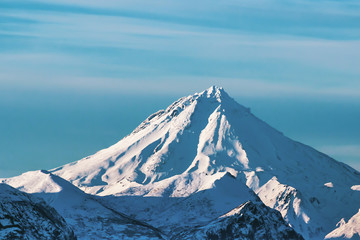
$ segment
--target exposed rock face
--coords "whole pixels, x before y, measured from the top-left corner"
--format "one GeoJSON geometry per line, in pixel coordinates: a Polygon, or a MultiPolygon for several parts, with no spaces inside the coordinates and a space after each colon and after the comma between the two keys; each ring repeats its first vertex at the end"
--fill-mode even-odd
{"type": "Polygon", "coordinates": [[[72,229],[68,226],[63,217],[60,216],[55,210],[40,199],[36,199],[27,194],[13,188],[5,184],[0,184],[0,239],[54,239],[75,240],[76,238],[72,229]]]}
{"type": "Polygon", "coordinates": [[[280,213],[268,207],[261,203],[254,203],[250,201],[245,203],[226,214],[211,222],[206,225],[187,230],[182,232],[176,236],[172,237],[173,240],[188,239],[230,240],[237,239],[268,239],[268,240],[272,239],[276,240],[278,239],[299,240],[303,239],[302,236],[297,233],[291,228],[288,226],[281,216],[280,213]]]}

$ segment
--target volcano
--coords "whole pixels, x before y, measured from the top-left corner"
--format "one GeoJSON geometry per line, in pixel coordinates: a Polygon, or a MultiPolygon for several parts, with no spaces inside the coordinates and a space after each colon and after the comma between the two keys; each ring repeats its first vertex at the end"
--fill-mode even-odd
{"type": "MultiPolygon", "coordinates": [[[[192,239],[189,234],[208,234],[209,226],[218,226],[219,231],[224,231],[224,224],[230,222],[234,227],[234,221],[239,221],[239,214],[263,223],[267,225],[268,220],[278,222],[286,231],[267,232],[262,235],[240,235],[245,238],[292,239],[323,239],[338,235],[328,234],[338,230],[337,222],[350,219],[359,212],[360,204],[360,192],[357,187],[360,183],[360,173],[347,165],[339,162],[308,146],[290,139],[252,114],[250,109],[239,104],[220,87],[213,86],[205,91],[181,98],[165,109],[152,114],[131,133],[117,143],[92,155],[75,162],[50,170],[49,174],[65,179],[86,193],[101,199],[102,205],[119,210],[162,231],[163,236],[176,239],[179,235],[184,239],[192,239]],[[264,212],[266,220],[259,220],[258,212],[264,212]],[[241,206],[242,211],[234,211],[241,206]],[[274,216],[279,214],[281,220],[274,216]]],[[[27,183],[16,184],[16,177],[4,182],[22,189],[27,183]]],[[[213,233],[221,239],[226,239],[219,233],[213,233]]],[[[359,232],[354,232],[351,237],[359,236],[359,232]]]]}

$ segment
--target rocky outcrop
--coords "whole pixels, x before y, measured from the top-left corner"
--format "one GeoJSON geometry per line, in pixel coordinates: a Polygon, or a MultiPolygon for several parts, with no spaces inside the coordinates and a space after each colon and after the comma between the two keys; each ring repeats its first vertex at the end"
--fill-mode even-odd
{"type": "Polygon", "coordinates": [[[177,235],[172,237],[173,240],[188,239],[207,239],[211,240],[255,239],[281,239],[296,240],[303,239],[301,235],[296,232],[290,227],[286,223],[281,216],[279,212],[268,207],[261,203],[256,203],[248,201],[226,214],[211,222],[206,225],[197,227],[184,231],[177,235]]]}

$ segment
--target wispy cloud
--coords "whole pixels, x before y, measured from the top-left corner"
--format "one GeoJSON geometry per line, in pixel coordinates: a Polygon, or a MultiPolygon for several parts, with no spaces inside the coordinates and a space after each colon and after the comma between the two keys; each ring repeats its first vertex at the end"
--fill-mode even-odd
{"type": "MultiPolygon", "coordinates": [[[[252,98],[323,98],[327,99],[340,98],[338,99],[351,98],[360,100],[360,93],[357,89],[345,88],[341,89],[337,88],[326,87],[315,89],[311,86],[287,84],[288,83],[276,83],[253,79],[201,77],[187,76],[175,77],[171,76],[165,77],[164,76],[155,78],[151,77],[146,78],[142,76],[138,77],[117,78],[107,77],[94,77],[70,76],[62,75],[52,76],[50,72],[41,72],[43,73],[34,72],[31,74],[27,73],[18,75],[19,79],[14,78],[13,74],[0,73],[1,84],[8,87],[15,86],[22,89],[39,89],[56,91],[59,90],[65,90],[86,91],[90,93],[96,93],[125,94],[129,93],[146,94],[150,95],[155,94],[171,95],[175,94],[179,96],[197,91],[201,91],[212,85],[222,86],[234,97],[238,96],[252,98]],[[26,78],[26,82],[21,80],[26,78]]],[[[147,71],[151,76],[151,70],[141,69],[139,71],[147,71]]],[[[123,71],[127,71],[127,66],[122,66],[123,71]]],[[[130,66],[130,71],[135,70],[130,66]]]]}
{"type": "Polygon", "coordinates": [[[197,86],[202,88],[213,83],[234,89],[241,89],[252,96],[301,96],[358,97],[360,70],[357,65],[360,60],[360,34],[358,30],[360,26],[360,4],[355,1],[319,1],[298,0],[286,3],[277,0],[247,1],[201,1],[195,3],[172,1],[121,1],[107,1],[103,4],[96,1],[54,1],[50,3],[45,1],[5,1],[0,33],[0,67],[1,73],[0,84],[19,86],[58,87],[81,89],[97,88],[102,89],[126,89],[136,92],[139,85],[158,91],[163,89],[158,85],[170,87],[166,91],[175,92],[197,86]]]}

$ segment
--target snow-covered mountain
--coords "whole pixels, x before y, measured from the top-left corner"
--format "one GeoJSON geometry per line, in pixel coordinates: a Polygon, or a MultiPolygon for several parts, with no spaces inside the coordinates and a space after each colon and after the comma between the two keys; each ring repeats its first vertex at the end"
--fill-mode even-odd
{"type": "MultiPolygon", "coordinates": [[[[265,204],[279,211],[287,222],[307,239],[320,239],[336,228],[337,222],[344,218],[349,219],[360,207],[360,192],[352,190],[351,186],[360,184],[360,173],[345,164],[338,162],[306,145],[293,141],[254,116],[249,109],[238,104],[221,88],[212,87],[202,92],[181,98],[166,109],[157,112],[149,117],[129,135],[114,145],[95,154],[73,163],[55,169],[50,172],[68,180],[86,192],[103,196],[111,195],[122,196],[137,196],[159,198],[184,198],[204,190],[213,188],[216,181],[222,178],[228,173],[235,177],[238,184],[244,183],[256,193],[265,204]]],[[[228,188],[222,196],[224,202],[232,203],[231,195],[234,191],[228,188]]],[[[144,213],[131,208],[123,201],[123,206],[133,214],[141,217],[144,213]]],[[[227,211],[234,207],[229,205],[227,211]]]]}
{"type": "MultiPolygon", "coordinates": [[[[130,134],[116,144],[93,155],[80,160],[49,171],[52,178],[56,175],[70,182],[89,194],[97,195],[103,207],[118,210],[159,229],[168,237],[174,238],[191,230],[202,234],[206,233],[206,226],[216,223],[220,229],[224,226],[221,216],[249,201],[259,207],[262,204],[279,211],[286,222],[306,239],[322,239],[337,228],[336,224],[342,219],[349,219],[360,209],[360,192],[354,186],[360,185],[360,173],[345,164],[338,162],[308,146],[293,141],[254,116],[249,109],[238,104],[221,88],[212,87],[202,92],[181,98],[166,109],[151,115],[130,134]]],[[[33,184],[15,184],[20,180],[16,178],[5,180],[9,184],[27,192],[44,192],[45,200],[52,194],[45,187],[35,191],[33,184]]],[[[257,216],[250,213],[240,213],[246,216],[257,216]]],[[[67,218],[65,209],[64,218],[71,220],[73,216],[67,218]]],[[[264,217],[277,221],[268,215],[264,217]]],[[[242,211],[250,210],[244,207],[242,211]]],[[[260,211],[268,212],[265,208],[260,211]]]]}
{"type": "Polygon", "coordinates": [[[76,238],[72,229],[68,226],[63,218],[52,208],[43,201],[0,182],[0,239],[4,240],[23,239],[31,240],[34,239],[54,239],[75,240],[76,238]]]}

